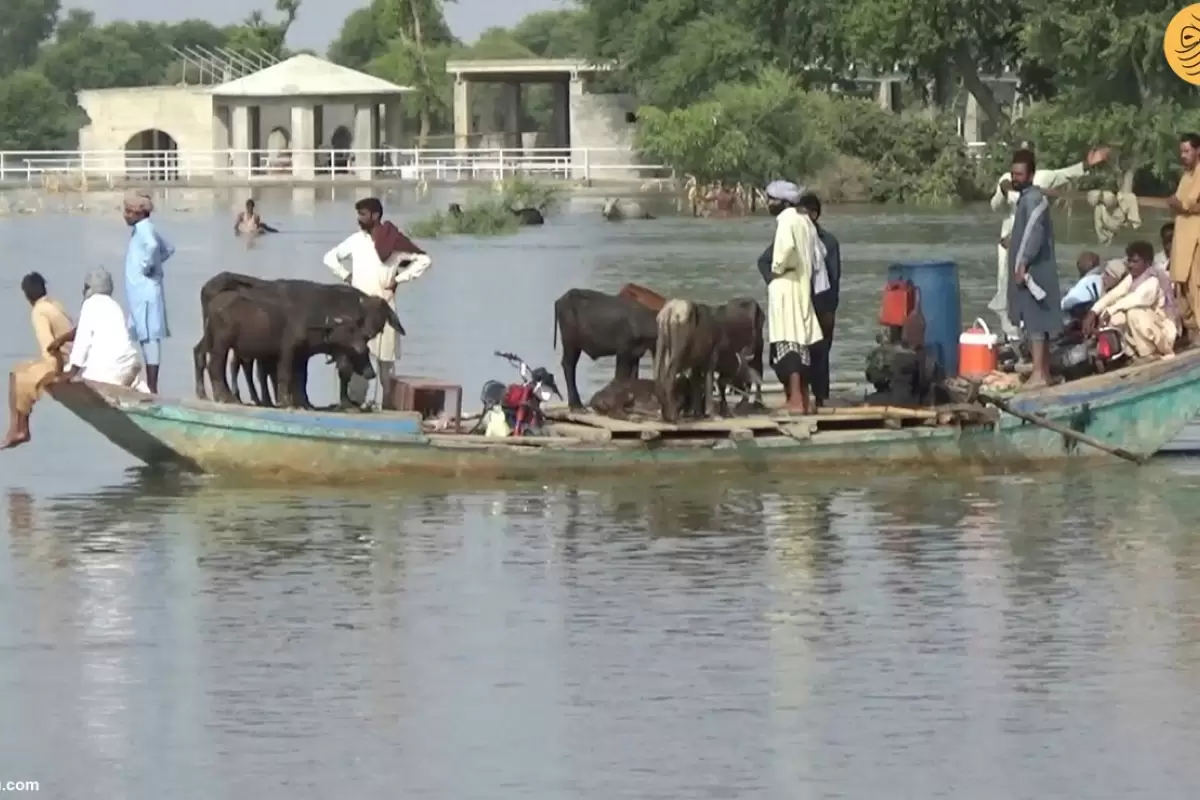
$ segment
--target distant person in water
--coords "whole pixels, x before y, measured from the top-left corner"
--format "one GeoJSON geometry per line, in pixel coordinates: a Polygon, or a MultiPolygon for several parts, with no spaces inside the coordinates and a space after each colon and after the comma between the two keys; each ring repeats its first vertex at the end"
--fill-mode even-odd
{"type": "Polygon", "coordinates": [[[255,235],[263,233],[274,233],[279,232],[262,221],[256,210],[256,205],[253,199],[246,199],[245,210],[239,213],[235,221],[235,235],[248,234],[255,235]]]}

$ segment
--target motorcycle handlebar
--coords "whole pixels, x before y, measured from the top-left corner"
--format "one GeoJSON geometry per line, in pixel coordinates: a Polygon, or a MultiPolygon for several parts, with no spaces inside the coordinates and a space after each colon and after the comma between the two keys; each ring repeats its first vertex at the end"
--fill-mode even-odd
{"type": "Polygon", "coordinates": [[[518,356],[514,354],[498,351],[494,351],[494,355],[514,363],[523,363],[523,360],[518,356]]]}

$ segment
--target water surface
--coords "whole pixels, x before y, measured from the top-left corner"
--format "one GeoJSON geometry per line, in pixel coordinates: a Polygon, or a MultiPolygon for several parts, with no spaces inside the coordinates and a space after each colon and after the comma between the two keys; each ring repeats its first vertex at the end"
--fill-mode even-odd
{"type": "MultiPolygon", "coordinates": [[[[408,482],[388,490],[249,489],[152,476],[49,401],[36,410],[32,445],[0,457],[7,512],[0,521],[0,780],[37,780],[51,797],[181,797],[677,798],[1187,797],[1193,792],[1200,735],[1200,551],[1193,514],[1200,472],[1189,458],[1013,476],[677,480],[446,486],[408,482]]],[[[752,262],[770,239],[766,220],[599,223],[599,199],[576,198],[544,227],[504,239],[428,241],[435,266],[402,291],[403,371],[456,379],[471,388],[509,369],[489,354],[499,347],[553,367],[551,302],[572,285],[614,290],[628,280],[709,301],[762,290],[752,262]]],[[[230,235],[238,197],[179,192],[162,204],[161,227],[179,248],[167,278],[172,337],[165,350],[163,392],[187,393],[199,286],[217,270],[324,279],[321,255],[353,226],[352,198],[303,192],[262,195],[263,216],[286,232],[248,248],[230,235]]],[[[838,374],[860,376],[887,263],[943,255],[960,262],[968,318],[991,298],[997,219],[982,211],[908,214],[829,209],[827,226],[842,238],[845,276],[835,355],[838,374]]],[[[101,263],[118,273],[127,232],[116,214],[37,214],[0,220],[0,240],[10,264],[0,278],[0,357],[27,358],[33,342],[17,285],[24,270],[38,268],[74,310],[84,272],[101,263]]],[[[1087,220],[1058,221],[1064,265],[1090,234],[1087,220]]],[[[400,222],[423,211],[405,195],[388,201],[400,222]]],[[[585,394],[610,375],[608,365],[584,368],[585,394]]],[[[331,378],[317,376],[314,397],[331,396],[331,378]]]]}

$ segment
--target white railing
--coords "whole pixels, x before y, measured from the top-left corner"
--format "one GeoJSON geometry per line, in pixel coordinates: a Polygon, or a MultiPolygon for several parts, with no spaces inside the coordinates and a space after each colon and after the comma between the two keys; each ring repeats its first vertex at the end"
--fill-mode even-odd
{"type": "Polygon", "coordinates": [[[631,163],[630,151],[614,148],[580,148],[478,149],[407,149],[287,151],[251,150],[175,151],[0,151],[0,182],[67,186],[89,182],[219,182],[242,181],[285,182],[312,179],[447,181],[500,179],[517,175],[552,178],[589,180],[655,178],[669,178],[672,171],[662,166],[631,163]]]}

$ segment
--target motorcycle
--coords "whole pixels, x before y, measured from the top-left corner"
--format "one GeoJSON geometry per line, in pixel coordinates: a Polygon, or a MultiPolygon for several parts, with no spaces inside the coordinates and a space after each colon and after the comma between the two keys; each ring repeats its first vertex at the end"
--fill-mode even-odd
{"type": "MultiPolygon", "coordinates": [[[[1129,361],[1129,355],[1125,348],[1119,331],[1110,327],[1101,328],[1092,337],[1084,337],[1076,324],[1069,327],[1050,344],[1050,373],[1069,381],[1118,369],[1129,361]]],[[[998,350],[998,369],[1005,372],[1016,372],[1019,363],[1031,361],[1031,354],[1027,341],[1010,339],[1001,344],[998,350]]]]}
{"type": "Polygon", "coordinates": [[[541,406],[555,397],[563,399],[552,374],[544,368],[531,368],[519,357],[514,354],[496,351],[494,355],[507,361],[518,370],[521,382],[507,385],[495,380],[488,380],[482,388],[480,398],[483,408],[478,429],[483,427],[487,436],[519,436],[540,435],[544,432],[545,419],[541,406]]]}

